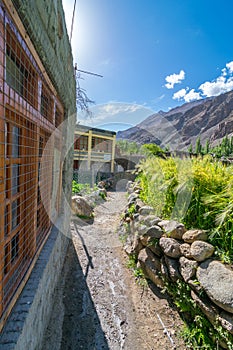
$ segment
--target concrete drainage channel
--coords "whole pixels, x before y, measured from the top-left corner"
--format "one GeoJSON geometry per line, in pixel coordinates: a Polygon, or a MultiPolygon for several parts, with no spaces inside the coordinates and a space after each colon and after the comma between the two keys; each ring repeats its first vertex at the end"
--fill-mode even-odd
{"type": "Polygon", "coordinates": [[[177,312],[170,307],[167,300],[157,291],[137,285],[131,271],[126,267],[127,257],[123,251],[116,231],[120,220],[120,214],[126,204],[126,194],[122,192],[109,192],[107,199],[95,208],[95,216],[93,222],[88,222],[74,217],[71,228],[73,238],[70,243],[61,279],[54,297],[53,313],[44,340],[42,350],[68,350],[75,349],[95,350],[105,349],[118,350],[125,349],[129,350],[170,349],[178,348],[185,349],[181,339],[176,335],[182,323],[177,312]]]}

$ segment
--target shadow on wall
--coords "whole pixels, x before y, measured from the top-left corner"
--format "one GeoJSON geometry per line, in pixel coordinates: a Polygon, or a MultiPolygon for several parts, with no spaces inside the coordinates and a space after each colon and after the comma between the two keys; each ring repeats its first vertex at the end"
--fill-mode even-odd
{"type": "MultiPolygon", "coordinates": [[[[55,350],[60,349],[64,350],[77,349],[85,349],[89,350],[96,349],[110,350],[104,333],[102,329],[98,315],[86,282],[86,276],[84,276],[72,239],[70,241],[64,266],[61,276],[61,283],[58,285],[63,285],[63,291],[62,296],[56,296],[54,300],[54,306],[53,319],[50,320],[50,329],[48,329],[43,346],[43,350],[55,350]],[[59,310],[59,303],[62,303],[63,310],[59,310]],[[58,334],[54,336],[57,330],[58,334]]],[[[94,268],[89,255],[87,251],[88,257],[88,265],[86,269],[86,275],[88,272],[88,267],[94,268]]]]}

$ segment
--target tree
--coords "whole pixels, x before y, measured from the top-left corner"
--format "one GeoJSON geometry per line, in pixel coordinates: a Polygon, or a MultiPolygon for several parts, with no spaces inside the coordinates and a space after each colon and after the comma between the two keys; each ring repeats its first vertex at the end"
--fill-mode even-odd
{"type": "Polygon", "coordinates": [[[208,139],[207,138],[206,143],[204,149],[204,154],[209,154],[210,150],[210,140],[208,139]]]}
{"type": "Polygon", "coordinates": [[[165,158],[164,151],[164,150],[157,145],[155,144],[145,144],[141,146],[141,152],[147,156],[159,156],[165,158]]]}
{"type": "Polygon", "coordinates": [[[202,147],[200,139],[200,137],[198,137],[196,141],[195,153],[198,154],[202,154],[202,147]]]}
{"type": "Polygon", "coordinates": [[[77,66],[75,66],[75,70],[76,88],[76,103],[77,109],[79,109],[82,111],[86,111],[87,114],[91,114],[89,107],[90,104],[94,104],[94,101],[93,101],[88,97],[86,92],[85,90],[81,88],[79,79],[82,79],[80,73],[77,69],[77,66]]]}
{"type": "Polygon", "coordinates": [[[188,151],[190,154],[193,153],[193,147],[191,143],[188,148],[188,151]]]}

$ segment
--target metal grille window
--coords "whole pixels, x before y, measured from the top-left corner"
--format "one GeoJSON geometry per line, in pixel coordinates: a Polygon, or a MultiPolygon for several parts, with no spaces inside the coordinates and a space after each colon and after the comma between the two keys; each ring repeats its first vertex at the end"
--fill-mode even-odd
{"type": "Polygon", "coordinates": [[[34,68],[32,64],[26,54],[23,48],[23,42],[17,38],[16,32],[11,22],[6,24],[6,81],[11,88],[12,88],[21,96],[35,108],[37,108],[38,104],[38,77],[34,68]]]}
{"type": "Polygon", "coordinates": [[[62,132],[55,128],[63,122],[64,110],[50,81],[43,74],[44,70],[38,69],[41,64],[38,57],[34,58],[14,23],[0,3],[0,85],[2,89],[0,93],[0,331],[5,319],[5,314],[9,312],[29,275],[32,267],[36,260],[39,252],[48,236],[52,225],[50,218],[52,212],[53,220],[56,220],[60,205],[62,177],[60,154],[62,147],[62,132]],[[47,142],[52,139],[51,143],[46,147],[47,142]],[[56,136],[52,136],[54,131],[56,136]],[[43,172],[46,176],[42,176],[43,172]]]}

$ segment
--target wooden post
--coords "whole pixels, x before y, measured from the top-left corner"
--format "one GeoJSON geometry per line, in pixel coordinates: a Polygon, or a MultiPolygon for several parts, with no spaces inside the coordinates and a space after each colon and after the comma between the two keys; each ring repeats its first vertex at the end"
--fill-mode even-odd
{"type": "Polygon", "coordinates": [[[91,160],[92,144],[92,130],[89,130],[88,137],[88,159],[87,170],[91,170],[91,160]]]}
{"type": "Polygon", "coordinates": [[[113,136],[112,145],[112,149],[111,164],[111,172],[114,172],[114,167],[115,155],[116,139],[116,135],[113,136]]]}

